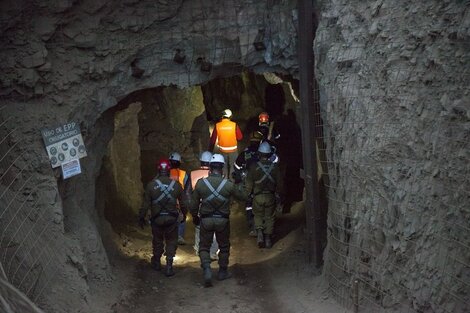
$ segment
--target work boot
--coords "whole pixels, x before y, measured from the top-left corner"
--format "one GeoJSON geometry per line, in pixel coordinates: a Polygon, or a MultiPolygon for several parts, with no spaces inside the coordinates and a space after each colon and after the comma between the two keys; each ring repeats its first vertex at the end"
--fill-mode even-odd
{"type": "Polygon", "coordinates": [[[167,258],[166,262],[165,275],[165,276],[170,277],[175,275],[174,271],[173,270],[173,258],[167,258]]]}
{"type": "Polygon", "coordinates": [[[220,281],[230,278],[232,276],[231,273],[228,272],[228,268],[226,267],[220,267],[218,273],[218,277],[216,278],[220,281]]]}
{"type": "Polygon", "coordinates": [[[161,271],[161,265],[160,258],[156,259],[158,258],[152,257],[151,262],[151,267],[156,271],[161,271]]]}
{"type": "Polygon", "coordinates": [[[269,234],[265,235],[265,248],[269,249],[273,247],[272,246],[271,235],[267,235],[269,234]]]}
{"type": "Polygon", "coordinates": [[[262,229],[258,229],[257,232],[257,243],[259,248],[262,248],[264,245],[264,238],[263,231],[262,229]]]}
{"type": "Polygon", "coordinates": [[[211,282],[212,276],[212,272],[210,266],[210,264],[206,265],[204,265],[203,269],[204,287],[212,287],[212,280],[211,282]]]}

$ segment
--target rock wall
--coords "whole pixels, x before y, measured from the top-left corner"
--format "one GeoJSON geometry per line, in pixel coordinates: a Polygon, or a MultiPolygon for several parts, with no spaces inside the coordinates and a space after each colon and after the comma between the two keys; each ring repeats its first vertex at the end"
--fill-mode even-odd
{"type": "Polygon", "coordinates": [[[199,166],[198,157],[202,146],[206,147],[209,135],[209,126],[207,121],[201,88],[198,86],[180,89],[173,86],[146,90],[141,93],[143,109],[139,115],[139,141],[141,152],[141,163],[142,181],[145,186],[156,174],[155,164],[158,159],[164,157],[168,158],[171,152],[176,151],[182,156],[182,169],[190,170],[199,166]]]}
{"type": "Polygon", "coordinates": [[[470,60],[470,7],[468,1],[356,1],[334,0],[318,2],[319,25],[316,37],[315,50],[328,162],[329,208],[329,230],[324,272],[338,298],[349,305],[354,278],[359,280],[361,306],[367,311],[385,308],[406,312],[468,312],[469,287],[470,231],[469,167],[470,95],[468,75],[470,60]]]}
{"type": "MultiPolygon", "coordinates": [[[[135,1],[95,0],[75,1],[67,0],[35,1],[20,0],[0,2],[0,37],[3,44],[0,50],[0,89],[2,130],[6,133],[17,127],[14,138],[5,142],[6,148],[15,147],[15,154],[8,155],[14,176],[24,163],[28,167],[17,176],[37,188],[48,201],[38,203],[38,211],[43,212],[44,222],[24,222],[24,227],[52,223],[35,242],[26,243],[17,251],[21,256],[30,252],[32,245],[45,246],[58,253],[58,257],[30,263],[20,269],[18,273],[26,275],[36,262],[45,266],[38,271],[39,283],[43,286],[40,301],[43,307],[52,312],[68,312],[91,311],[89,285],[111,279],[111,271],[102,242],[102,234],[110,229],[104,220],[102,209],[96,210],[95,185],[109,141],[113,134],[114,113],[121,107],[117,104],[129,94],[138,90],[172,85],[187,87],[203,84],[211,79],[239,74],[243,67],[258,72],[264,71],[297,74],[295,27],[296,21],[295,1],[218,1],[214,0],[194,1],[135,1]],[[82,159],[83,174],[65,181],[60,178],[59,170],[52,170],[48,163],[39,133],[42,128],[55,126],[71,120],[79,121],[89,157],[82,159]],[[259,51],[252,46],[260,29],[264,29],[263,43],[267,49],[259,51]],[[179,51],[186,56],[183,63],[174,62],[174,56],[179,51]],[[212,64],[210,71],[201,71],[200,67],[205,60],[212,64]]],[[[8,239],[17,232],[8,230],[4,235],[8,239]]],[[[22,192],[21,184],[15,185],[13,191],[22,192]]],[[[10,181],[1,181],[2,188],[6,188],[10,181]]],[[[1,228],[10,221],[3,219],[1,228]]]]}
{"type": "Polygon", "coordinates": [[[143,184],[140,184],[141,180],[141,149],[139,143],[139,135],[140,131],[138,115],[142,108],[142,104],[138,102],[129,104],[128,108],[116,113],[114,124],[114,135],[108,146],[107,163],[105,166],[110,176],[109,180],[105,182],[107,191],[106,195],[98,195],[105,196],[107,200],[104,213],[106,220],[128,224],[130,221],[134,221],[142,202],[142,196],[144,189],[143,184]]]}

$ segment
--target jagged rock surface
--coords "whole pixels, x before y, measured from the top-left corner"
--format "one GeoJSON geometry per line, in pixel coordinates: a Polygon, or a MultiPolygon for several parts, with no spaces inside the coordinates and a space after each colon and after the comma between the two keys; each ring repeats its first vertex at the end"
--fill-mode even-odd
{"type": "MultiPolygon", "coordinates": [[[[111,280],[112,276],[103,242],[109,227],[104,220],[102,211],[95,210],[95,182],[100,173],[107,145],[113,134],[114,107],[129,94],[137,90],[173,85],[183,87],[199,85],[217,77],[226,77],[241,73],[242,67],[258,72],[281,72],[297,75],[295,26],[296,20],[295,1],[273,1],[268,8],[268,1],[190,1],[145,1],[87,0],[83,1],[61,0],[35,2],[19,0],[0,2],[0,23],[2,47],[0,51],[0,98],[5,106],[1,111],[1,121],[9,120],[3,126],[6,133],[17,126],[14,140],[8,141],[6,151],[18,140],[21,151],[10,154],[11,162],[19,155],[10,175],[18,174],[21,164],[29,165],[20,177],[39,189],[41,196],[55,201],[38,205],[48,229],[33,243],[27,243],[18,250],[19,255],[28,253],[33,245],[50,247],[61,252],[49,262],[48,257],[37,283],[45,288],[39,301],[49,312],[91,311],[89,287],[93,282],[111,280]],[[39,134],[40,129],[55,126],[71,120],[79,122],[89,156],[81,160],[84,173],[67,181],[61,181],[59,170],[50,169],[39,134]],[[259,28],[265,29],[265,51],[255,51],[253,44],[259,28]],[[181,64],[173,61],[177,48],[185,54],[185,62],[181,64]],[[209,72],[199,70],[202,61],[209,61],[213,66],[209,72]]],[[[18,275],[25,274],[32,267],[44,260],[33,260],[22,265],[18,275]]],[[[23,223],[25,228],[41,224],[34,220],[23,223]]],[[[8,228],[7,238],[17,232],[8,228]]]]}
{"type": "Polygon", "coordinates": [[[468,80],[468,66],[470,62],[470,12],[468,1],[430,1],[426,2],[398,1],[335,1],[319,1],[319,25],[315,45],[318,81],[321,87],[322,115],[325,125],[325,135],[329,161],[329,231],[325,273],[340,297],[349,297],[349,291],[341,292],[343,285],[350,286],[355,278],[359,278],[364,306],[374,303],[403,312],[411,308],[420,312],[466,312],[470,292],[468,282],[470,276],[468,243],[470,238],[469,183],[469,152],[470,100],[468,80]]]}

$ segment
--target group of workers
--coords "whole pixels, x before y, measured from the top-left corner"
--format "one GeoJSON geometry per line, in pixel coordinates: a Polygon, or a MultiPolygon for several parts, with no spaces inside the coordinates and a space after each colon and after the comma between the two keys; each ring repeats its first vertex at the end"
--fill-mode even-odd
{"type": "Polygon", "coordinates": [[[142,207],[139,213],[139,225],[143,228],[147,223],[146,219],[149,212],[153,238],[152,242],[153,250],[151,265],[157,271],[162,271],[161,258],[164,252],[166,257],[165,276],[174,276],[173,262],[178,244],[184,244],[184,233],[186,217],[189,210],[195,229],[195,248],[200,258],[203,274],[204,286],[208,287],[212,286],[212,278],[211,261],[217,259],[219,264],[217,280],[225,280],[231,276],[228,269],[230,250],[230,214],[232,198],[245,202],[247,218],[250,235],[256,237],[257,245],[261,248],[271,248],[276,206],[280,203],[281,177],[274,142],[276,136],[266,111],[259,115],[259,129],[250,134],[250,145],[238,155],[238,141],[243,138],[242,132],[236,123],[231,120],[232,114],[231,110],[225,109],[220,121],[216,124],[210,139],[209,151],[202,152],[200,156],[200,168],[192,171],[189,175],[181,169],[181,155],[175,152],[171,153],[168,159],[161,159],[156,163],[157,175],[146,185],[142,207]],[[217,143],[215,154],[211,152],[217,143]]]}

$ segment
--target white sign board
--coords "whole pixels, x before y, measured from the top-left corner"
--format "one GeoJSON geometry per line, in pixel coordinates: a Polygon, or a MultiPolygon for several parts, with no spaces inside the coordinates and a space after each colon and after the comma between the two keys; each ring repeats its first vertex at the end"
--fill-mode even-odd
{"type": "Polygon", "coordinates": [[[78,123],[71,122],[59,126],[55,128],[41,130],[42,135],[51,164],[52,168],[60,167],[63,163],[67,163],[72,160],[81,158],[87,156],[86,150],[78,123]]]}
{"type": "Polygon", "coordinates": [[[79,159],[75,159],[71,161],[66,163],[62,163],[61,165],[63,177],[63,179],[66,179],[79,174],[81,173],[81,168],[79,159]]]}

